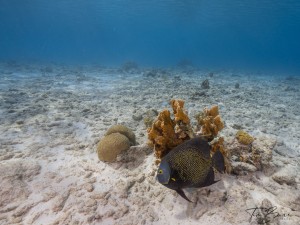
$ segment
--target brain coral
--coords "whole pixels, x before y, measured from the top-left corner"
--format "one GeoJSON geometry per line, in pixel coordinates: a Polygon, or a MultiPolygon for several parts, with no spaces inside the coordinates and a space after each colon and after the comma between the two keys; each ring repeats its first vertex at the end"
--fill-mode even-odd
{"type": "Polygon", "coordinates": [[[126,150],[130,148],[130,142],[128,138],[124,135],[120,133],[111,133],[99,141],[97,149],[98,154],[98,158],[103,161],[112,162],[116,160],[117,155],[126,150]]]}
{"type": "Polygon", "coordinates": [[[119,133],[125,135],[129,140],[131,144],[131,145],[135,145],[136,144],[136,140],[135,135],[132,130],[131,130],[127,127],[123,125],[117,124],[118,125],[114,125],[110,127],[107,131],[105,135],[109,135],[113,133],[119,133]]]}

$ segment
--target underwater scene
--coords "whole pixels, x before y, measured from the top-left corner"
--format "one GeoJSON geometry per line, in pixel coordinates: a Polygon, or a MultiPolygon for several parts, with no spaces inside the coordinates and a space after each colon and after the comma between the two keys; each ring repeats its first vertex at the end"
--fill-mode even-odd
{"type": "Polygon", "coordinates": [[[295,225],[300,223],[300,0],[257,0],[249,1],[227,0],[141,0],[137,1],[129,0],[60,0],[0,0],[0,225],[146,225],[150,224],[161,225],[257,225],[295,225]]]}

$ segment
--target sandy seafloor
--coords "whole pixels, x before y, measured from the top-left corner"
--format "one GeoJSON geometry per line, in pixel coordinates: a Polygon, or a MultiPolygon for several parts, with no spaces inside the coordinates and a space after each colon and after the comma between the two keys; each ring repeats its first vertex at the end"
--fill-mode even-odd
{"type": "Polygon", "coordinates": [[[190,70],[169,70],[150,75],[147,69],[125,72],[119,69],[112,69],[93,66],[80,67],[23,65],[2,63],[0,69],[0,224],[167,224],[240,224],[259,224],[254,215],[251,220],[246,209],[262,206],[263,199],[275,206],[279,217],[273,218],[275,214],[270,214],[268,224],[300,224],[300,96],[300,78],[282,75],[225,71],[215,71],[212,77],[207,74],[212,71],[190,70]],[[225,138],[232,138],[237,131],[236,127],[241,127],[254,136],[269,139],[275,143],[272,161],[273,171],[267,173],[261,172],[245,175],[221,175],[221,181],[209,187],[193,190],[186,190],[187,195],[196,203],[187,202],[173,191],[165,188],[155,180],[155,166],[153,151],[147,147],[147,132],[142,118],[149,109],[160,110],[170,107],[168,103],[171,98],[186,100],[185,106],[191,118],[205,107],[218,104],[225,126],[221,133],[225,138]],[[110,126],[118,123],[130,127],[136,135],[138,145],[129,149],[127,159],[110,164],[99,161],[96,152],[97,143],[110,126]],[[206,79],[210,81],[210,89],[203,89],[200,84],[206,79]],[[280,184],[273,179],[274,174],[289,182],[280,184]],[[235,89],[235,83],[239,83],[240,87],[235,89]]]}

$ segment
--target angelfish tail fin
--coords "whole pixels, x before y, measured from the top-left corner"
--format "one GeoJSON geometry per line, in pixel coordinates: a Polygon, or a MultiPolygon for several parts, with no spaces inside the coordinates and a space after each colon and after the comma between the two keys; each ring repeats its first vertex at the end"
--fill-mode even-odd
{"type": "Polygon", "coordinates": [[[182,189],[177,189],[176,191],[181,197],[190,202],[193,202],[189,200],[185,194],[182,189]]]}
{"type": "Polygon", "coordinates": [[[219,171],[220,173],[224,173],[225,169],[224,157],[223,157],[222,153],[218,150],[217,150],[212,157],[213,167],[219,171]]]}

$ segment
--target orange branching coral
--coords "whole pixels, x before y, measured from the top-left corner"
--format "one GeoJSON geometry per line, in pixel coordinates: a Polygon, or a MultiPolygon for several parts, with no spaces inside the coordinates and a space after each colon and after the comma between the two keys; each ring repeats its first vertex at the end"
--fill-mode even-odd
{"type": "Polygon", "coordinates": [[[171,100],[171,102],[170,102],[173,109],[174,114],[175,118],[174,118],[176,123],[177,122],[181,121],[185,124],[189,124],[190,122],[190,120],[186,113],[185,113],[183,108],[184,106],[184,101],[182,100],[171,100]]]}
{"type": "Polygon", "coordinates": [[[171,100],[170,103],[173,109],[175,126],[175,132],[177,136],[177,138],[184,140],[187,140],[195,136],[190,125],[190,120],[188,116],[183,107],[184,107],[184,101],[182,100],[171,100]]]}
{"type": "Polygon", "coordinates": [[[220,115],[217,115],[213,120],[213,122],[216,127],[215,132],[217,133],[223,129],[224,128],[224,124],[221,119],[220,115]]]}
{"type": "Polygon", "coordinates": [[[222,137],[218,137],[218,133],[224,128],[224,124],[219,114],[219,110],[217,105],[210,107],[210,109],[206,108],[202,111],[204,112],[199,113],[196,117],[198,124],[198,130],[200,130],[196,133],[199,134],[205,138],[210,142],[211,148],[211,154],[213,154],[218,150],[221,152],[224,157],[227,172],[230,171],[230,164],[228,158],[227,160],[228,155],[228,151],[225,149],[224,144],[224,138],[222,137]]]}
{"type": "Polygon", "coordinates": [[[155,154],[158,159],[162,158],[167,150],[172,148],[176,146],[175,139],[176,141],[176,137],[175,130],[174,131],[175,124],[173,120],[172,120],[170,116],[170,112],[167,110],[162,110],[164,111],[160,112],[156,120],[150,129],[148,129],[148,137],[152,144],[154,145],[155,149],[155,154]]]}
{"type": "Polygon", "coordinates": [[[206,108],[204,109],[204,113],[205,112],[207,116],[215,117],[219,115],[219,112],[218,107],[216,104],[214,107],[213,105],[210,109],[206,108]]]}
{"type": "Polygon", "coordinates": [[[218,106],[214,106],[209,109],[207,108],[204,109],[203,113],[201,113],[196,117],[198,122],[198,124],[200,127],[200,134],[204,136],[209,141],[213,140],[218,134],[218,132],[224,128],[224,123],[223,123],[219,114],[218,106]]]}
{"type": "Polygon", "coordinates": [[[183,108],[184,104],[184,100],[171,100],[171,104],[174,112],[174,119],[171,118],[170,111],[166,109],[159,113],[157,119],[153,122],[152,127],[148,129],[148,137],[150,144],[154,145],[156,159],[160,159],[166,155],[169,151],[186,140],[190,139],[193,134],[191,130],[190,121],[188,117],[183,108]]]}
{"type": "MultiPolygon", "coordinates": [[[[169,151],[178,145],[191,138],[194,137],[194,133],[192,129],[190,124],[190,120],[184,108],[184,100],[171,100],[170,103],[173,109],[174,117],[172,120],[170,111],[166,109],[159,113],[158,117],[156,119],[152,124],[151,128],[148,129],[148,137],[150,144],[154,146],[155,154],[157,161],[155,162],[159,163],[160,159],[164,157],[169,151]]],[[[218,106],[214,106],[209,109],[205,108],[203,112],[199,114],[197,118],[200,129],[199,134],[207,139],[210,143],[212,147],[211,153],[212,154],[218,150],[220,150],[224,157],[227,157],[227,153],[224,147],[224,138],[220,137],[217,138],[218,132],[223,129],[224,125],[219,114],[218,106]]]]}

